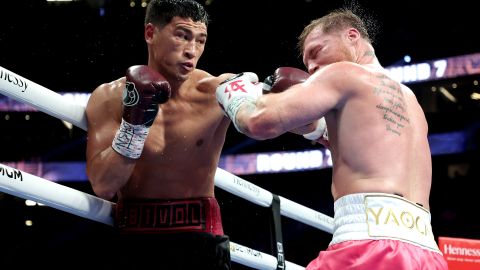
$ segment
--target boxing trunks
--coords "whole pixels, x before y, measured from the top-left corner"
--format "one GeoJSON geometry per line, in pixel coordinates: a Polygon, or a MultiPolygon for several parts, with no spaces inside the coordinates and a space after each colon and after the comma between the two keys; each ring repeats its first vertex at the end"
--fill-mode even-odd
{"type": "Polygon", "coordinates": [[[215,198],[200,198],[196,199],[159,201],[160,200],[130,200],[118,202],[115,211],[115,217],[116,225],[120,233],[148,233],[152,234],[159,233],[192,232],[204,232],[211,233],[215,235],[223,235],[220,209],[218,203],[215,198]]]}
{"type": "Polygon", "coordinates": [[[213,198],[190,198],[182,200],[125,200],[117,203],[114,215],[115,225],[118,232],[118,241],[117,245],[121,255],[116,267],[123,269],[206,269],[217,269],[226,270],[231,269],[229,245],[229,239],[223,232],[220,209],[217,200],[213,198]]]}
{"type": "Polygon", "coordinates": [[[399,270],[406,269],[439,270],[448,269],[447,263],[435,242],[430,222],[430,214],[428,210],[399,196],[380,193],[360,193],[343,196],[334,202],[334,231],[332,240],[326,250],[320,252],[318,257],[309,263],[306,270],[329,269],[353,269],[357,270],[386,269],[394,269],[399,270]]]}

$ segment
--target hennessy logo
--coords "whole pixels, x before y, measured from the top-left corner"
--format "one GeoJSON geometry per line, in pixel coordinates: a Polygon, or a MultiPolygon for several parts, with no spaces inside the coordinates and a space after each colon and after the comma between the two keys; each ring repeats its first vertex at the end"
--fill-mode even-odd
{"type": "Polygon", "coordinates": [[[7,82],[19,87],[23,90],[21,90],[22,93],[26,91],[28,86],[27,81],[23,80],[17,76],[6,71],[7,70],[1,69],[0,70],[0,79],[7,81],[7,82]]]}
{"type": "Polygon", "coordinates": [[[446,255],[454,255],[469,256],[473,256],[480,257],[480,249],[476,248],[462,247],[456,246],[452,246],[452,244],[444,244],[443,253],[446,255]]]}
{"type": "Polygon", "coordinates": [[[259,188],[256,186],[240,178],[236,177],[234,177],[234,183],[246,189],[255,193],[255,194],[259,194],[260,192],[259,188]]]}
{"type": "Polygon", "coordinates": [[[123,97],[123,104],[126,106],[133,106],[137,104],[139,100],[139,95],[136,88],[134,83],[130,82],[127,81],[124,89],[122,99],[123,97]]]}

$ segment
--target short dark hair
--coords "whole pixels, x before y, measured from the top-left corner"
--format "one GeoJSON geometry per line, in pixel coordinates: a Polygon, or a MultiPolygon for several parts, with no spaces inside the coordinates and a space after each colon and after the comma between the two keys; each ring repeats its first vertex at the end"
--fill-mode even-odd
{"type": "Polygon", "coordinates": [[[349,7],[340,8],[332,11],[323,17],[313,20],[306,26],[298,38],[297,48],[302,56],[306,38],[313,30],[319,26],[321,26],[323,32],[327,34],[335,31],[339,31],[347,27],[352,27],[358,30],[361,36],[370,43],[373,43],[373,38],[377,31],[374,18],[372,17],[366,17],[363,19],[358,15],[353,12],[363,12],[359,6],[353,8],[349,7]],[[357,9],[354,11],[351,9],[357,9]]]}
{"type": "Polygon", "coordinates": [[[201,22],[208,26],[209,18],[208,14],[205,10],[203,6],[197,2],[193,0],[151,0],[148,5],[146,11],[145,20],[145,24],[151,23],[160,26],[164,26],[170,22],[173,17],[189,18],[196,22],[201,22]]]}

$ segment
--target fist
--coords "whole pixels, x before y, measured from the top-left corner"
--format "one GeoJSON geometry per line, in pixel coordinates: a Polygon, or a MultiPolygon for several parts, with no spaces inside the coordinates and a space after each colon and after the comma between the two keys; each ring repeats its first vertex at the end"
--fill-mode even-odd
{"type": "Polygon", "coordinates": [[[127,69],[126,74],[126,82],[123,94],[123,119],[127,122],[133,125],[143,125],[150,127],[158,112],[158,104],[165,103],[169,98],[171,94],[171,89],[169,84],[163,75],[145,65],[136,65],[127,69]]]}
{"type": "Polygon", "coordinates": [[[263,85],[264,83],[263,89],[264,91],[276,93],[281,92],[296,84],[304,82],[310,75],[306,72],[297,68],[291,67],[280,67],[275,70],[274,74],[269,76],[264,80],[263,85]]]}
{"type": "Polygon", "coordinates": [[[223,110],[226,116],[230,118],[238,129],[235,116],[239,108],[246,102],[255,102],[261,95],[261,88],[257,86],[258,77],[255,73],[249,72],[245,72],[236,75],[226,80],[219,85],[216,89],[216,97],[219,104],[223,110]]]}

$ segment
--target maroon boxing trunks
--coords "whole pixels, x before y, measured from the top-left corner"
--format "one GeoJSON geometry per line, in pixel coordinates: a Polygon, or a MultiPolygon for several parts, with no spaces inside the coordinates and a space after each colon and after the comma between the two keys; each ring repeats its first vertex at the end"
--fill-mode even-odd
{"type": "Polygon", "coordinates": [[[224,235],[223,230],[219,205],[215,198],[190,198],[192,199],[172,200],[134,199],[123,200],[117,203],[115,210],[115,220],[116,226],[121,233],[145,233],[149,234],[187,232],[205,232],[217,235],[224,235]]]}

